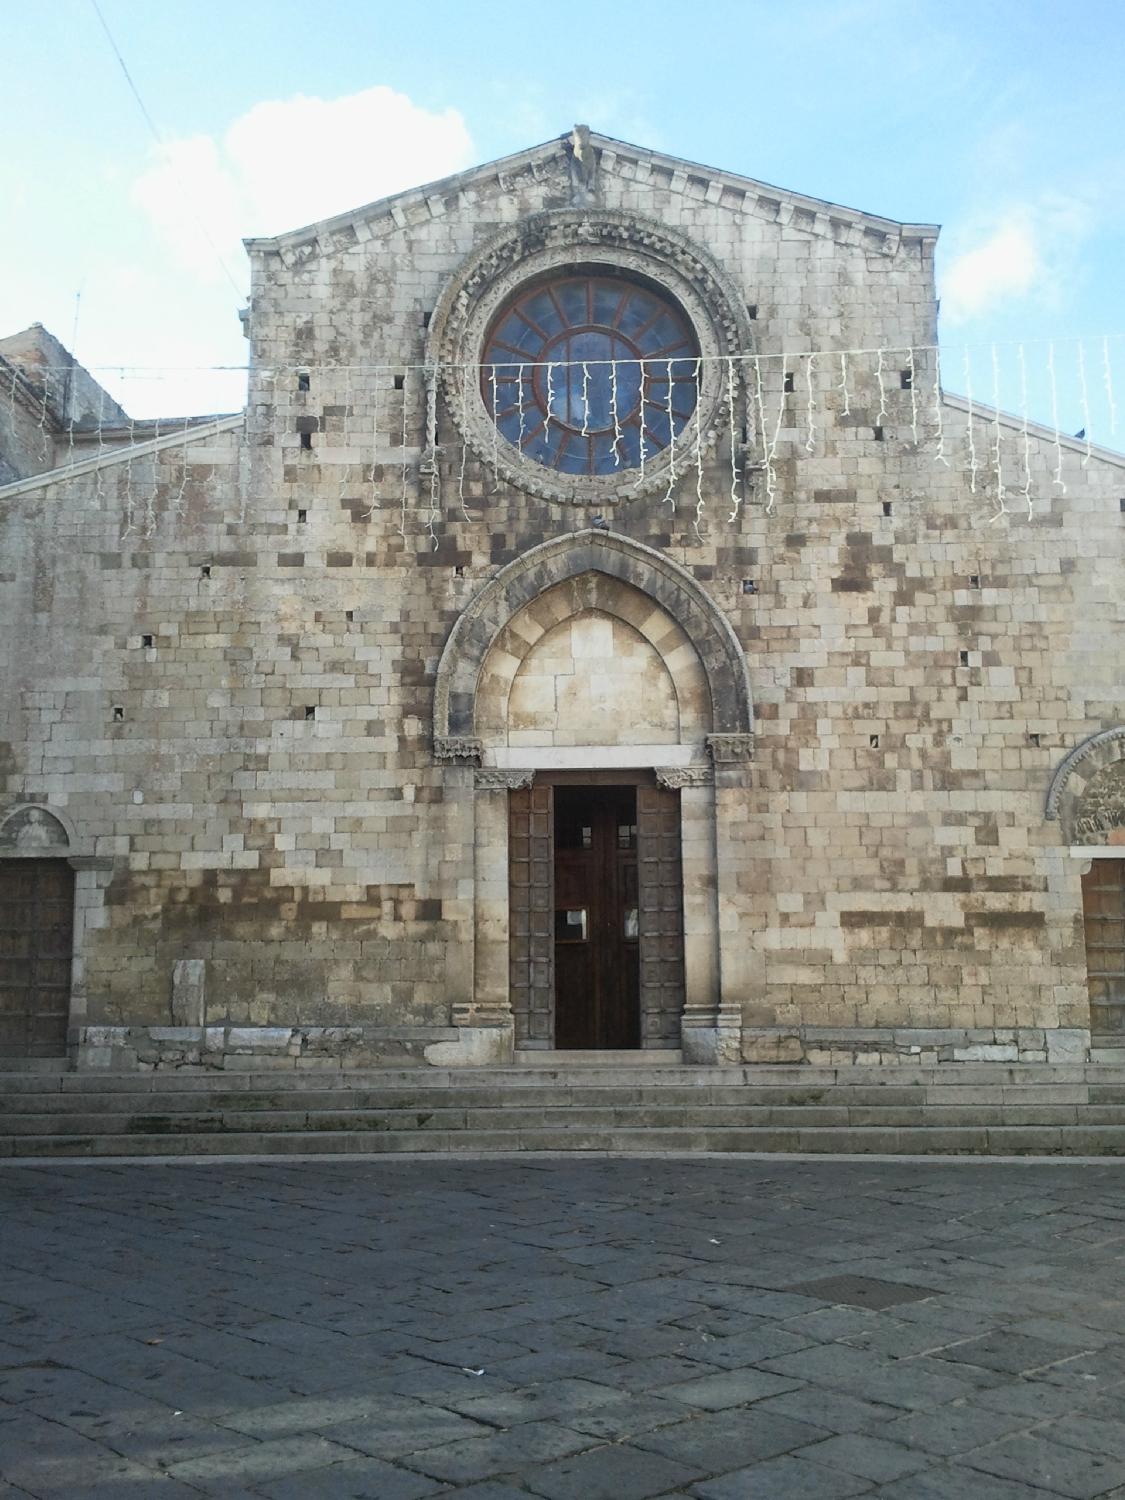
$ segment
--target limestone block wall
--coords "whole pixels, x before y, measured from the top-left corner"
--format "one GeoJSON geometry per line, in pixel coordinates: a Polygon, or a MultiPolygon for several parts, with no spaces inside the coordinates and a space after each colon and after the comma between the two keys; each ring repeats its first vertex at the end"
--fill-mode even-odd
{"type": "MultiPolygon", "coordinates": [[[[382,215],[254,249],[253,374],[245,427],[202,431],[183,443],[0,496],[0,628],[7,690],[0,701],[0,813],[30,800],[64,808],[89,854],[112,862],[85,930],[86,1015],[97,1025],[158,1027],[171,1022],[174,965],[204,960],[208,1026],[272,1027],[286,1056],[303,1028],[338,1027],[391,1057],[447,1035],[456,1005],[471,1003],[475,902],[497,902],[469,771],[444,769],[432,756],[433,688],[438,659],[456,619],[497,570],[540,542],[590,525],[592,514],[502,485],[482,456],[464,452],[445,401],[436,404],[437,460],[427,472],[427,390],[420,370],[427,315],[456,266],[500,224],[567,200],[564,168],[541,162],[521,177],[396,200],[382,215]]],[[[929,399],[931,372],[920,355],[914,391],[858,359],[842,392],[838,365],[814,367],[812,440],[805,366],[788,394],[778,355],[799,338],[809,348],[932,344],[934,312],[929,245],[732,186],[603,154],[604,199],[697,234],[742,288],[762,354],[772,456],[752,431],[732,498],[731,453],[719,438],[685,462],[667,496],[619,499],[607,524],[683,566],[728,618],[747,656],[757,741],[749,774],[684,791],[686,866],[702,868],[717,818],[725,832],[718,920],[728,934],[723,998],[742,1012],[749,1055],[782,1055],[790,1037],[831,1052],[841,1035],[891,1032],[1036,1052],[1035,1036],[1087,1025],[1079,869],[1042,807],[1050,772],[1072,745],[1123,718],[1125,475],[1122,462],[1032,430],[1025,453],[1021,432],[977,414],[972,446],[963,405],[929,399]],[[1002,494],[987,458],[997,440],[1009,482],[1002,494]]],[[[622,601],[544,632],[511,681],[510,747],[553,692],[558,734],[593,736],[596,704],[561,711],[582,651],[643,698],[653,736],[705,734],[706,704],[668,688],[622,601]]],[[[719,984],[715,955],[697,947],[690,961],[707,986],[719,984]]],[[[695,886],[687,893],[693,931],[706,919],[695,886]]]]}
{"type": "Polygon", "coordinates": [[[632,744],[677,743],[681,724],[674,684],[657,650],[627,622],[590,610],[555,625],[523,660],[513,682],[507,704],[508,744],[514,747],[540,745],[606,745],[618,742],[624,727],[632,744]]]}

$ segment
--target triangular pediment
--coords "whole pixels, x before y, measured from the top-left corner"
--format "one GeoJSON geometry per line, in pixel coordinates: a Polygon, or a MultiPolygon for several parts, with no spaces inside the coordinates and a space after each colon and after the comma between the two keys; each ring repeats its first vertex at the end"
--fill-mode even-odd
{"type": "MultiPolygon", "coordinates": [[[[734,215],[754,217],[782,225],[791,232],[830,237],[843,243],[861,243],[875,252],[893,253],[904,240],[936,240],[938,225],[907,224],[773,186],[738,173],[716,169],[590,131],[588,141],[596,157],[598,174],[681,194],[687,199],[723,207],[734,215]]],[[[515,153],[273,237],[245,239],[247,251],[279,254],[287,261],[349,248],[359,242],[380,240],[411,224],[444,217],[452,201],[465,194],[482,198],[506,196],[528,185],[525,178],[542,185],[545,197],[566,191],[571,180],[570,133],[515,153]]]]}

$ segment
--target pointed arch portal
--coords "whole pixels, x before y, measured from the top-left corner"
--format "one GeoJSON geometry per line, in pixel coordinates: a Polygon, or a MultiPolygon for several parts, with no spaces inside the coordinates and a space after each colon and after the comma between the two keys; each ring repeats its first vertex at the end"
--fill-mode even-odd
{"type": "Polygon", "coordinates": [[[452,628],[439,663],[434,690],[434,750],[445,769],[449,846],[471,852],[471,879],[459,881],[463,940],[473,959],[457,966],[460,985],[452,1006],[460,1040],[430,1046],[429,1061],[450,1065],[504,1060],[515,1046],[620,1045],[622,1035],[641,1047],[681,1047],[687,1061],[736,1062],[747,959],[736,951],[722,910],[734,880],[736,823],[725,804],[745,789],[753,741],[752,699],[744,655],[730,622],[689,572],[662,554],[619,534],[590,528],[544,543],[503,568],[471,601],[452,628]],[[590,1018],[576,1023],[566,985],[590,1000],[590,1018]],[[615,823],[602,829],[596,809],[613,805],[615,823]],[[566,832],[556,841],[556,821],[565,808],[566,832]],[[621,1004],[636,1006],[635,1025],[622,1015],[621,1004]],[[580,816],[583,795],[589,798],[590,818],[580,816]],[[585,933],[597,951],[581,954],[585,933]]]}

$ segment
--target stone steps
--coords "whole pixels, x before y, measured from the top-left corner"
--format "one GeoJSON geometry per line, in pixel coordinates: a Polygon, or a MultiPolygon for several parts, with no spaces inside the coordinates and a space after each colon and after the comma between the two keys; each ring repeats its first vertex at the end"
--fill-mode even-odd
{"type": "Polygon", "coordinates": [[[920,1068],[758,1066],[727,1069],[561,1059],[554,1054],[551,1066],[463,1070],[424,1069],[189,1071],[140,1074],[0,1073],[0,1155],[12,1158],[187,1155],[517,1151],[911,1153],[1125,1155],[1125,1068],[1107,1065],[1013,1067],[981,1063],[920,1068]]]}
{"type": "Polygon", "coordinates": [[[1125,1089],[1099,1085],[1041,1085],[1034,1088],[871,1088],[843,1085],[830,1089],[776,1089],[761,1085],[687,1089],[666,1088],[606,1089],[563,1084],[535,1089],[506,1089],[498,1085],[471,1088],[303,1089],[215,1089],[206,1091],[122,1092],[106,1090],[60,1094],[4,1094],[0,1081],[0,1123],[9,1115],[71,1115],[75,1113],[190,1113],[196,1110],[331,1109],[480,1109],[496,1102],[506,1109],[563,1106],[578,1109],[642,1109],[648,1105],[665,1109],[815,1109],[828,1106],[852,1109],[907,1109],[964,1106],[1032,1107],[1125,1106],[1125,1089]]]}
{"type": "Polygon", "coordinates": [[[335,1154],[570,1152],[607,1152],[644,1155],[672,1152],[916,1155],[923,1154],[1125,1156],[1125,1126],[1113,1127],[892,1128],[880,1127],[783,1129],[633,1128],[510,1130],[357,1131],[255,1131],[212,1133],[0,1137],[0,1154],[6,1158],[335,1154]]]}
{"type": "Polygon", "coordinates": [[[759,1108],[717,1107],[699,1109],[647,1107],[589,1108],[575,1105],[522,1109],[499,1105],[468,1109],[245,1110],[204,1108],[196,1111],[152,1113],[15,1114],[0,1120],[0,1136],[65,1136],[91,1134],[122,1136],[236,1132],[329,1131],[372,1132],[507,1130],[517,1132],[540,1130],[610,1130],[618,1128],[786,1129],[815,1127],[921,1129],[1102,1126],[1125,1128],[1125,1108],[1118,1106],[1081,1111],[1078,1107],[981,1107],[850,1109],[842,1106],[759,1108]]]}

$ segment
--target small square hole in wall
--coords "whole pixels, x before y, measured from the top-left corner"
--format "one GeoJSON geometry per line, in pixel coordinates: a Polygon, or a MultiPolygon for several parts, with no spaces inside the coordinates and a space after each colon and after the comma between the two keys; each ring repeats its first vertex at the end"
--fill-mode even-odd
{"type": "Polygon", "coordinates": [[[453,570],[455,578],[463,578],[465,575],[465,568],[461,565],[455,565],[453,570]]]}
{"type": "Polygon", "coordinates": [[[793,372],[787,372],[784,374],[783,387],[785,393],[790,393],[794,392],[795,386],[795,381],[793,372]]]}
{"type": "Polygon", "coordinates": [[[143,648],[148,649],[154,648],[155,643],[153,634],[144,634],[141,638],[141,643],[143,648]]]}
{"type": "Polygon", "coordinates": [[[1028,735],[1029,743],[1034,747],[1039,748],[1041,745],[1041,735],[1037,732],[1033,732],[1028,735]]]}
{"type": "Polygon", "coordinates": [[[959,653],[959,664],[963,667],[968,667],[970,663],[970,655],[968,650],[961,650],[959,653]]]}
{"type": "Polygon", "coordinates": [[[741,592],[745,595],[753,595],[757,593],[756,579],[744,578],[741,583],[741,592]]]}
{"type": "Polygon", "coordinates": [[[405,375],[397,374],[393,378],[393,388],[397,391],[403,391],[405,384],[405,375]]]}
{"type": "Polygon", "coordinates": [[[422,314],[422,325],[425,330],[429,328],[431,320],[431,313],[427,311],[422,314]]]}
{"type": "Polygon", "coordinates": [[[311,388],[310,376],[308,372],[298,372],[297,379],[297,388],[298,392],[308,392],[311,388]]]}
{"type": "Polygon", "coordinates": [[[1125,514],[1125,496],[1119,500],[1119,506],[1121,513],[1125,514]]]}
{"type": "Polygon", "coordinates": [[[307,509],[297,509],[297,522],[300,524],[307,522],[308,514],[307,509]]]}
{"type": "Polygon", "coordinates": [[[125,716],[124,711],[124,707],[116,704],[112,709],[112,717],[115,722],[119,722],[123,721],[125,716]]]}
{"type": "Polygon", "coordinates": [[[892,514],[892,502],[888,501],[882,501],[882,515],[889,518],[892,514]]]}
{"type": "Polygon", "coordinates": [[[208,580],[211,576],[211,564],[202,564],[200,571],[201,577],[208,580]]]}
{"type": "Polygon", "coordinates": [[[747,304],[747,311],[748,317],[752,320],[756,320],[758,316],[758,304],[747,304]]]}
{"type": "Polygon", "coordinates": [[[968,581],[970,589],[979,589],[981,586],[981,579],[980,575],[970,575],[968,581]]]}
{"type": "Polygon", "coordinates": [[[354,610],[346,610],[345,613],[345,618],[346,622],[353,622],[354,618],[354,610]]]}
{"type": "Polygon", "coordinates": [[[304,716],[305,720],[313,720],[316,716],[316,707],[313,705],[306,705],[304,709],[304,716]]]}
{"type": "Polygon", "coordinates": [[[877,749],[880,745],[880,735],[876,733],[869,736],[869,744],[870,748],[877,749]]]}
{"type": "Polygon", "coordinates": [[[302,432],[299,434],[300,444],[301,451],[311,451],[312,447],[312,434],[309,432],[302,432]]]}
{"type": "Polygon", "coordinates": [[[913,371],[910,369],[904,369],[900,371],[900,385],[902,390],[911,390],[913,387],[913,371]]]}
{"type": "Polygon", "coordinates": [[[873,427],[873,436],[874,440],[880,442],[884,441],[884,427],[881,425],[877,425],[873,427]]]}

